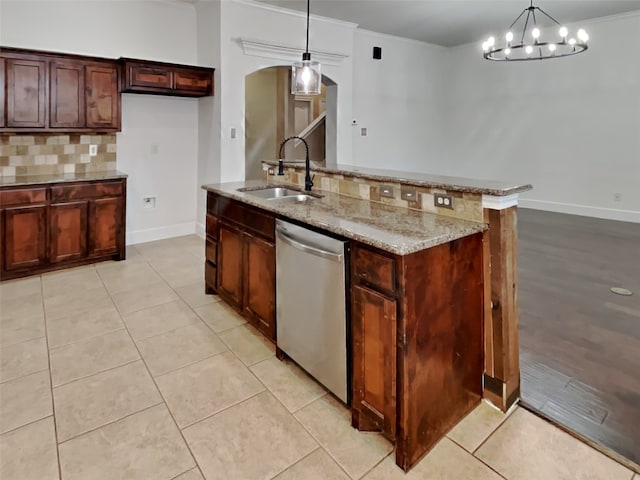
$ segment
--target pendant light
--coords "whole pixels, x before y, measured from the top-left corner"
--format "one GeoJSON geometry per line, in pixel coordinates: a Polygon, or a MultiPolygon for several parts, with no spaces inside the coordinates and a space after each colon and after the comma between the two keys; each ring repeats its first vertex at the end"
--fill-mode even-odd
{"type": "Polygon", "coordinates": [[[522,12],[510,26],[505,36],[505,43],[498,45],[496,39],[492,36],[482,44],[484,58],[493,61],[522,61],[552,59],[575,55],[587,50],[589,37],[583,28],[576,31],[575,36],[571,35],[568,29],[554,18],[539,7],[533,5],[533,0],[531,0],[530,6],[526,8],[522,12]],[[546,19],[553,25],[544,32],[538,23],[538,19],[546,19]],[[520,39],[515,38],[514,32],[518,29],[517,25],[519,21],[524,24],[520,39]],[[547,34],[543,39],[543,33],[547,34]]]}
{"type": "Polygon", "coordinates": [[[302,56],[302,62],[296,62],[292,65],[291,94],[310,95],[316,95],[321,93],[321,67],[318,61],[311,61],[311,56],[309,52],[309,15],[310,0],[307,0],[307,6],[306,45],[306,49],[302,56]]]}

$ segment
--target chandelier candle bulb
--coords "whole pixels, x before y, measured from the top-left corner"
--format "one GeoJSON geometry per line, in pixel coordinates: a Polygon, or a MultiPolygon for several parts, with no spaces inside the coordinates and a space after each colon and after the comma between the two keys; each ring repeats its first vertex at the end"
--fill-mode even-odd
{"type": "Polygon", "coordinates": [[[568,34],[568,29],[564,26],[559,29],[559,34],[563,39],[567,39],[566,38],[568,34]]]}

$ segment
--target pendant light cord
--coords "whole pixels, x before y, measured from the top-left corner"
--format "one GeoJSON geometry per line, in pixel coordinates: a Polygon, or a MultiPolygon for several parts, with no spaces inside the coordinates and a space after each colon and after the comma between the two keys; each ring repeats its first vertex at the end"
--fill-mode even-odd
{"type": "Polygon", "coordinates": [[[310,6],[310,0],[307,0],[307,19],[306,38],[306,48],[305,52],[308,53],[309,37],[309,26],[310,6]]]}

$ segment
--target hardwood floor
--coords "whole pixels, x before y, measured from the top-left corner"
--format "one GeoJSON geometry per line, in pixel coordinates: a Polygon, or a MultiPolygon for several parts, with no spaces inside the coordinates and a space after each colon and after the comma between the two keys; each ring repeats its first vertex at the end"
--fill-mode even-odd
{"type": "Polygon", "coordinates": [[[525,405],[580,435],[634,462],[640,465],[640,224],[613,221],[525,209],[519,209],[519,287],[522,400],[525,405]],[[633,296],[620,296],[611,292],[610,287],[623,287],[633,291],[633,296]]]}

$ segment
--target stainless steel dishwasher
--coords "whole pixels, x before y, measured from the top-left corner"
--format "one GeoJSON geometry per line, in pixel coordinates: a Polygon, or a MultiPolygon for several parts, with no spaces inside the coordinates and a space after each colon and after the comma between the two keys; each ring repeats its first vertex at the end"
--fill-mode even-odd
{"type": "Polygon", "coordinates": [[[276,220],[276,285],[277,347],[347,404],[350,399],[348,393],[347,353],[346,274],[348,243],[288,222],[276,220]]]}

